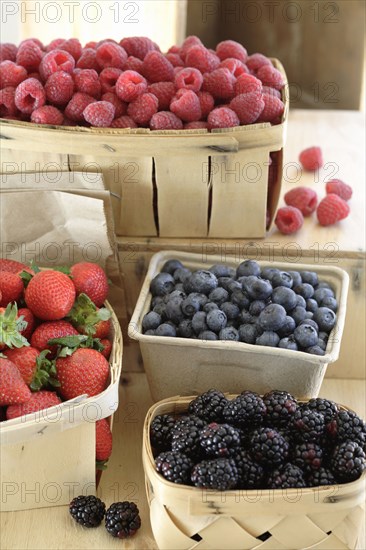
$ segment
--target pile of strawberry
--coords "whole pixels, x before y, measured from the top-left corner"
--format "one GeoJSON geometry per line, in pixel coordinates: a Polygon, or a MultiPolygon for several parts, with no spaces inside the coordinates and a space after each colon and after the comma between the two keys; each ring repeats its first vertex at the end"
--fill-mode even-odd
{"type": "MultiPolygon", "coordinates": [[[[0,260],[0,420],[9,420],[54,406],[83,394],[95,397],[108,386],[110,371],[108,359],[112,348],[110,311],[103,306],[108,294],[108,281],[104,270],[96,264],[85,262],[75,263],[70,269],[46,270],[40,271],[36,266],[28,267],[22,263],[6,259],[0,260]]],[[[107,419],[96,421],[96,460],[101,463],[109,458],[112,448],[112,436],[107,419]]]]}
{"type": "Polygon", "coordinates": [[[259,53],[248,55],[246,49],[238,42],[227,40],[220,42],[214,50],[206,48],[197,36],[188,36],[181,46],[172,46],[167,53],[162,53],[158,45],[146,37],[125,37],[118,43],[111,39],[87,43],[83,48],[78,39],[56,39],[46,46],[37,39],[25,39],[18,46],[6,42],[0,45],[0,116],[7,119],[30,121],[34,123],[71,126],[75,125],[118,128],[146,127],[152,130],[177,129],[223,128],[262,122],[279,123],[284,110],[281,93],[285,83],[283,76],[273,65],[269,58],[259,53]]]}

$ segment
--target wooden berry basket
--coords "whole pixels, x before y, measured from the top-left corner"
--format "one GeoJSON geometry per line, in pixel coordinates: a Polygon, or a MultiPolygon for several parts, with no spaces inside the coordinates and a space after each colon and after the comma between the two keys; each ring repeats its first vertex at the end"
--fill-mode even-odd
{"type": "Polygon", "coordinates": [[[28,172],[67,171],[102,172],[106,186],[117,198],[114,202],[116,235],[175,237],[263,238],[266,232],[266,214],[268,209],[271,223],[274,217],[281,188],[283,157],[289,105],[287,78],[283,67],[278,60],[272,59],[274,66],[281,71],[286,83],[282,93],[285,108],[280,124],[261,123],[227,129],[207,130],[191,130],[151,131],[147,129],[107,129],[46,126],[8,120],[1,120],[2,174],[28,172]],[[272,152],[272,165],[269,170],[270,154],[272,152]]]}
{"type": "Polygon", "coordinates": [[[69,504],[71,499],[79,494],[95,494],[96,486],[95,461],[95,421],[107,417],[111,417],[111,428],[114,413],[118,406],[118,394],[119,382],[122,366],[123,343],[119,321],[110,305],[107,301],[105,305],[111,313],[113,343],[110,358],[110,378],[108,387],[100,394],[89,398],[84,395],[42,411],[0,423],[1,511],[12,511],[69,504]]]}
{"type": "Polygon", "coordinates": [[[143,438],[143,459],[147,495],[150,507],[150,516],[153,533],[160,550],[216,549],[227,550],[258,549],[289,550],[311,548],[319,550],[356,549],[365,515],[365,488],[366,472],[357,481],[339,485],[300,489],[272,490],[234,490],[221,492],[174,484],[164,479],[155,469],[149,435],[151,422],[157,415],[170,413],[175,415],[186,412],[192,397],[172,397],[153,405],[148,412],[145,420],[143,438]]]}

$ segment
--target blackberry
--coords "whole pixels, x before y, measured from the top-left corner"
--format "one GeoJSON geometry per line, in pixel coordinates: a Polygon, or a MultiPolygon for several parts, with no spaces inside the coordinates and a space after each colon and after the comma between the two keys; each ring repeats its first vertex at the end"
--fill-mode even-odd
{"type": "Polygon", "coordinates": [[[150,435],[151,445],[156,448],[160,450],[165,450],[169,448],[171,443],[172,437],[172,430],[175,424],[175,420],[172,416],[168,414],[159,415],[154,418],[150,426],[150,435]]]}
{"type": "Polygon", "coordinates": [[[212,389],[196,397],[189,405],[188,411],[192,414],[208,422],[221,422],[223,418],[223,410],[228,401],[222,392],[212,389]]]}
{"type": "Polygon", "coordinates": [[[71,502],[69,506],[69,510],[71,515],[76,522],[88,528],[99,526],[104,518],[106,508],[104,503],[98,498],[94,496],[82,496],[75,497],[71,502]]]}
{"type": "Polygon", "coordinates": [[[297,408],[297,400],[288,392],[278,390],[274,390],[264,394],[263,400],[266,407],[266,414],[264,418],[265,423],[272,426],[284,428],[288,426],[293,418],[297,408]]]}
{"type": "Polygon", "coordinates": [[[358,416],[355,412],[346,410],[340,410],[336,417],[336,422],[337,438],[340,443],[347,440],[352,440],[356,442],[366,451],[366,425],[363,419],[358,416]]]}
{"type": "Polygon", "coordinates": [[[330,468],[336,477],[337,480],[343,482],[349,482],[358,479],[366,468],[366,457],[365,453],[360,445],[353,441],[347,441],[342,443],[335,448],[330,462],[330,468]]]}
{"type": "Polygon", "coordinates": [[[190,476],[193,465],[193,461],[189,457],[182,453],[178,452],[167,451],[159,454],[155,459],[156,470],[166,479],[171,482],[181,484],[185,484],[189,483],[190,476]]]}
{"type": "Polygon", "coordinates": [[[246,391],[227,403],[223,410],[223,417],[225,421],[237,427],[247,428],[248,424],[252,429],[262,424],[264,416],[266,413],[266,407],[261,397],[255,392],[246,391]]]}
{"type": "Polygon", "coordinates": [[[106,512],[105,525],[106,529],[112,536],[124,539],[133,536],[141,526],[141,519],[139,515],[139,510],[135,503],[126,501],[113,503],[106,512]]]}
{"type": "Polygon", "coordinates": [[[253,461],[248,452],[245,449],[239,448],[232,456],[236,464],[239,476],[238,487],[240,489],[251,489],[263,487],[264,470],[262,466],[254,461],[253,461]]]}
{"type": "Polygon", "coordinates": [[[336,418],[339,410],[338,405],[334,402],[326,399],[320,398],[312,398],[306,404],[308,408],[322,414],[324,416],[325,424],[329,424],[334,418],[336,418]]]}
{"type": "Polygon", "coordinates": [[[241,440],[239,431],[235,428],[227,424],[223,424],[211,423],[202,430],[199,437],[200,444],[206,455],[210,457],[226,457],[231,456],[234,451],[240,447],[241,440]]]}
{"type": "Polygon", "coordinates": [[[187,427],[191,428],[196,428],[200,430],[204,428],[208,423],[194,414],[188,414],[177,418],[174,426],[172,430],[172,437],[179,433],[187,427]]]}
{"type": "Polygon", "coordinates": [[[306,403],[296,410],[293,420],[294,435],[296,439],[299,439],[305,441],[316,441],[320,440],[325,431],[325,425],[324,416],[318,412],[308,408],[306,403]]]}
{"type": "Polygon", "coordinates": [[[173,431],[171,443],[171,450],[174,452],[178,452],[186,454],[190,458],[194,460],[199,459],[202,454],[202,449],[200,445],[200,433],[202,428],[201,421],[198,426],[194,422],[181,426],[177,430],[173,431]]]}
{"type": "Polygon", "coordinates": [[[292,462],[301,469],[306,472],[317,470],[321,467],[323,459],[323,450],[321,446],[316,443],[312,442],[304,442],[306,443],[299,444],[295,446],[291,453],[292,457],[292,462]]]}
{"type": "Polygon", "coordinates": [[[289,443],[281,433],[272,428],[259,428],[253,432],[250,441],[250,446],[249,451],[252,458],[265,466],[274,467],[284,462],[288,456],[289,452],[289,443]]]}
{"type": "Polygon", "coordinates": [[[310,475],[308,475],[307,480],[307,484],[311,487],[331,485],[336,485],[336,480],[334,474],[327,468],[321,467],[317,470],[312,471],[310,475]]]}
{"type": "Polygon", "coordinates": [[[220,458],[212,460],[205,460],[195,465],[192,471],[191,478],[192,483],[197,487],[224,491],[235,488],[237,486],[239,479],[238,469],[234,460],[230,458],[220,458]]]}
{"type": "Polygon", "coordinates": [[[297,466],[291,463],[287,463],[276,469],[271,472],[268,478],[267,483],[268,488],[275,489],[302,488],[306,487],[304,476],[304,472],[297,466]]]}

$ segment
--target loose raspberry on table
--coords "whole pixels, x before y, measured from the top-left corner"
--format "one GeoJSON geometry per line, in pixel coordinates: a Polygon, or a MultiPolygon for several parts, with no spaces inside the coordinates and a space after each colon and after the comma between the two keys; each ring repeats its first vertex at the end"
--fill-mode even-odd
{"type": "Polygon", "coordinates": [[[214,107],[215,101],[213,97],[209,92],[203,91],[198,91],[197,95],[199,99],[201,108],[202,116],[205,119],[212,110],[214,107]]]}
{"type": "Polygon", "coordinates": [[[14,117],[18,114],[18,110],[15,104],[15,87],[7,87],[0,90],[0,117],[5,117],[9,116],[14,117]]]}
{"type": "Polygon", "coordinates": [[[214,70],[210,73],[203,74],[203,80],[202,91],[208,91],[216,99],[231,99],[234,95],[234,84],[236,79],[228,69],[223,68],[214,70]]]}
{"type": "Polygon", "coordinates": [[[308,171],[314,171],[323,166],[323,161],[322,152],[321,148],[317,146],[307,148],[300,153],[299,158],[301,164],[304,169],[308,171]]]}
{"type": "Polygon", "coordinates": [[[184,62],[180,56],[181,55],[179,55],[175,53],[168,53],[164,55],[173,66],[174,67],[184,67],[184,62]]]}
{"type": "MultiPolygon", "coordinates": [[[[191,47],[199,45],[199,46],[203,46],[202,42],[198,37],[193,35],[194,36],[188,36],[184,41],[181,47],[180,46],[179,54],[183,60],[184,62],[188,51],[191,47]]],[[[188,65],[187,62],[186,65],[188,65]]]]}
{"type": "Polygon", "coordinates": [[[174,81],[174,67],[170,62],[164,55],[159,52],[155,51],[150,51],[145,57],[143,63],[143,68],[142,72],[146,79],[151,83],[165,81],[174,81]]]}
{"type": "Polygon", "coordinates": [[[64,40],[58,45],[59,49],[66,51],[72,55],[76,62],[78,61],[82,54],[83,50],[82,46],[80,42],[77,38],[72,38],[70,39],[64,40]]]}
{"type": "Polygon", "coordinates": [[[133,56],[129,56],[126,61],[123,67],[123,71],[132,70],[141,74],[142,72],[143,65],[143,61],[142,60],[138,58],[133,56]]]}
{"type": "Polygon", "coordinates": [[[176,73],[175,78],[175,85],[177,89],[183,88],[191,90],[197,93],[201,88],[203,82],[203,78],[202,73],[197,69],[188,67],[180,70],[176,73]]]}
{"type": "Polygon", "coordinates": [[[208,116],[207,121],[210,129],[217,128],[226,128],[238,126],[240,125],[240,121],[236,113],[231,109],[227,107],[218,107],[213,110],[208,116]]]}
{"type": "Polygon", "coordinates": [[[19,47],[17,52],[16,59],[16,63],[22,66],[29,72],[36,71],[43,57],[44,53],[39,46],[38,46],[33,42],[29,42],[24,44],[19,47]]]}
{"type": "Polygon", "coordinates": [[[128,102],[134,101],[141,94],[146,92],[147,88],[147,82],[145,78],[137,72],[133,71],[124,71],[119,77],[116,83],[115,91],[117,96],[122,100],[128,102]]]}
{"type": "Polygon", "coordinates": [[[101,85],[102,93],[111,92],[115,92],[116,88],[116,84],[123,71],[119,69],[110,67],[105,69],[101,72],[99,76],[99,80],[101,85]]]}
{"type": "Polygon", "coordinates": [[[245,74],[249,73],[249,71],[245,64],[239,60],[234,58],[228,58],[220,62],[219,68],[226,68],[237,78],[243,74],[245,74]]]}
{"type": "Polygon", "coordinates": [[[58,106],[66,105],[72,97],[74,92],[74,81],[71,75],[64,71],[58,71],[58,72],[51,74],[47,81],[45,85],[45,89],[47,100],[52,104],[58,106]]]}
{"type": "Polygon", "coordinates": [[[76,64],[76,67],[82,69],[92,69],[97,71],[98,73],[100,70],[98,62],[97,64],[96,55],[96,50],[95,50],[91,48],[84,48],[84,49],[81,55],[76,64]]]}
{"type": "Polygon", "coordinates": [[[235,95],[237,95],[256,92],[256,93],[261,94],[262,92],[262,82],[257,78],[253,75],[249,74],[243,74],[239,76],[234,84],[234,91],[235,95]]]}
{"type": "Polygon", "coordinates": [[[298,231],[302,227],[304,219],[302,214],[300,210],[292,206],[287,206],[278,209],[275,220],[275,223],[280,232],[286,235],[294,233],[298,231]]]}
{"type": "MultiPolygon", "coordinates": [[[[101,95],[101,86],[98,73],[92,69],[76,69],[74,72],[74,79],[75,87],[77,92],[82,92],[88,94],[97,99],[100,99],[101,95]]],[[[56,75],[59,73],[55,73],[56,75]]]]}
{"type": "Polygon", "coordinates": [[[3,43],[1,44],[0,45],[0,63],[6,60],[12,61],[15,62],[18,48],[15,44],[7,43],[3,43]]]}
{"type": "Polygon", "coordinates": [[[37,79],[33,78],[28,78],[18,85],[15,92],[15,103],[17,108],[23,113],[30,114],[36,109],[43,106],[46,102],[46,96],[45,91],[41,83],[37,79]]]}
{"type": "Polygon", "coordinates": [[[184,129],[208,129],[209,127],[209,126],[208,122],[202,121],[192,121],[194,122],[189,122],[184,124],[184,129]]]}
{"type": "Polygon", "coordinates": [[[80,92],[76,92],[73,96],[69,102],[65,109],[65,116],[72,121],[79,122],[84,122],[85,120],[83,114],[86,107],[90,104],[96,102],[95,98],[86,94],[80,92]]]}
{"type": "Polygon", "coordinates": [[[161,111],[153,115],[150,122],[150,130],[178,130],[183,129],[183,124],[182,120],[173,113],[169,111],[161,111]]]}
{"type": "Polygon", "coordinates": [[[33,111],[31,115],[31,122],[41,124],[62,125],[64,121],[64,117],[60,110],[53,106],[49,105],[45,105],[33,111]]]}
{"type": "Polygon", "coordinates": [[[111,92],[107,92],[101,96],[101,100],[103,101],[107,101],[113,104],[115,108],[115,118],[119,118],[127,113],[127,103],[126,103],[119,99],[115,93],[111,92]]]}
{"type": "Polygon", "coordinates": [[[113,128],[137,128],[137,125],[130,116],[126,115],[123,115],[113,120],[110,126],[113,128]]]}
{"type": "Polygon", "coordinates": [[[264,85],[280,90],[282,89],[285,83],[284,78],[282,74],[279,70],[274,67],[270,65],[264,65],[260,67],[256,74],[257,77],[264,85]]]}
{"type": "Polygon", "coordinates": [[[238,95],[232,99],[230,103],[230,107],[237,115],[240,121],[240,125],[250,124],[254,123],[262,112],[264,108],[264,102],[261,96],[256,92],[249,93],[245,93],[238,95]]]}
{"type": "Polygon", "coordinates": [[[185,89],[180,89],[173,98],[170,105],[170,110],[179,117],[182,121],[187,122],[197,121],[201,118],[202,114],[199,99],[197,95],[194,91],[185,89]]]}
{"type": "Polygon", "coordinates": [[[6,60],[0,64],[0,83],[1,89],[9,87],[13,87],[15,88],[23,81],[28,77],[26,69],[24,67],[16,65],[14,62],[6,60]]]}
{"type": "Polygon", "coordinates": [[[124,65],[127,60],[128,56],[124,48],[118,45],[111,42],[106,42],[99,46],[96,51],[96,58],[97,62],[101,69],[111,67],[115,68],[122,69],[124,65]]]}
{"type": "Polygon", "coordinates": [[[241,44],[235,41],[231,40],[226,40],[219,43],[216,47],[216,53],[218,57],[222,60],[229,58],[235,58],[239,60],[245,64],[248,57],[247,51],[241,44]]]}
{"type": "Polygon", "coordinates": [[[155,95],[158,99],[159,104],[158,109],[162,111],[168,110],[172,99],[175,94],[176,90],[175,86],[173,82],[160,82],[158,83],[154,83],[149,85],[147,91],[155,95]]]}
{"type": "Polygon", "coordinates": [[[211,52],[203,46],[199,45],[195,45],[188,49],[185,59],[186,66],[197,68],[199,70],[203,73],[208,73],[218,68],[220,64],[220,58],[215,54],[211,52]]]}
{"type": "Polygon", "coordinates": [[[284,111],[284,106],[283,101],[273,95],[270,95],[265,93],[261,96],[264,102],[264,108],[257,120],[259,122],[269,122],[274,123],[280,122],[280,118],[284,111]]]}
{"type": "Polygon", "coordinates": [[[351,187],[340,179],[331,179],[333,180],[329,180],[326,184],[326,193],[328,194],[332,193],[337,195],[341,197],[343,200],[347,201],[352,198],[352,194],[353,192],[351,187]]]}
{"type": "Polygon", "coordinates": [[[146,37],[126,37],[121,40],[119,44],[127,52],[128,56],[132,56],[141,59],[139,60],[144,60],[145,56],[151,51],[159,51],[159,49],[155,43],[150,39],[146,37]]]}
{"type": "Polygon", "coordinates": [[[284,196],[285,203],[290,206],[296,207],[301,211],[304,216],[310,216],[316,209],[318,201],[317,194],[314,190],[308,187],[303,186],[299,186],[287,192],[284,196]]]}
{"type": "Polygon", "coordinates": [[[350,208],[346,201],[345,201],[339,196],[334,193],[329,194],[323,199],[320,202],[317,209],[317,215],[320,225],[325,226],[331,225],[341,220],[346,218],[350,212],[350,208]]]}
{"type": "Polygon", "coordinates": [[[114,118],[115,112],[115,108],[111,103],[104,101],[98,101],[88,105],[84,110],[83,115],[86,121],[89,122],[92,126],[101,127],[109,127],[112,122],[114,118]]]}
{"type": "Polygon", "coordinates": [[[39,66],[39,71],[43,81],[47,81],[47,80],[52,73],[56,72],[61,70],[66,72],[71,73],[75,67],[75,61],[71,54],[67,52],[62,50],[57,49],[49,52],[43,57],[41,62],[39,66]]]}
{"type": "Polygon", "coordinates": [[[247,67],[252,71],[255,72],[259,70],[263,65],[272,65],[272,63],[270,59],[264,55],[260,53],[254,53],[247,58],[246,63],[247,67]]]}
{"type": "Polygon", "coordinates": [[[137,125],[142,126],[148,126],[149,123],[152,117],[158,110],[158,100],[156,96],[151,93],[143,93],[135,100],[129,104],[127,109],[127,113],[134,121],[137,125]]]}

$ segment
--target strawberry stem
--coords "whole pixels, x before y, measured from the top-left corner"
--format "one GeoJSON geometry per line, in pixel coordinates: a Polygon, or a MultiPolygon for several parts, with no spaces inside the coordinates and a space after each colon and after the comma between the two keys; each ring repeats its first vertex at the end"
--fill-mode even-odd
{"type": "Polygon", "coordinates": [[[18,310],[16,302],[8,304],[4,312],[0,314],[0,344],[5,345],[10,348],[20,348],[24,346],[29,346],[29,343],[21,333],[27,326],[28,324],[23,315],[18,318],[18,310]]]}
{"type": "Polygon", "coordinates": [[[68,316],[69,319],[73,325],[79,330],[90,336],[96,333],[96,326],[99,322],[108,320],[111,316],[110,311],[106,308],[97,308],[90,298],[82,292],[77,298],[71,311],[68,316]]]}

